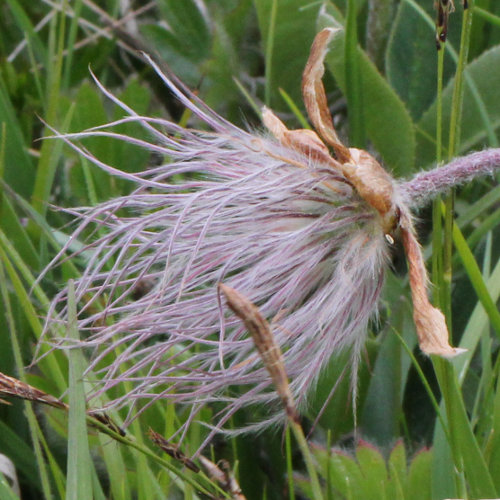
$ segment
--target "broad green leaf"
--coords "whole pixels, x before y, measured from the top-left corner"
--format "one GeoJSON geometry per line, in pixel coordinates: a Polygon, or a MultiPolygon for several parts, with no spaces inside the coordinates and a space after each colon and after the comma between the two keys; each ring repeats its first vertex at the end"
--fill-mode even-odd
{"type": "MultiPolygon", "coordinates": [[[[398,7],[397,14],[393,23],[386,56],[386,72],[388,81],[405,103],[413,119],[418,120],[422,114],[432,103],[436,96],[436,73],[437,53],[435,43],[435,30],[434,21],[428,22],[423,18],[421,13],[411,6],[408,1],[402,1],[398,7]]],[[[449,77],[453,68],[448,54],[445,59],[445,80],[449,77]]],[[[431,2],[420,6],[434,16],[431,2]]]]}
{"type": "Polygon", "coordinates": [[[390,330],[386,335],[378,352],[363,410],[361,423],[364,436],[382,446],[392,443],[398,435],[402,396],[401,395],[402,382],[401,377],[401,345],[399,339],[390,330]]]}
{"type": "Polygon", "coordinates": [[[414,456],[409,466],[407,487],[405,493],[405,500],[432,500],[431,484],[430,479],[433,475],[432,462],[432,451],[424,449],[414,456]]]}
{"type": "MultiPolygon", "coordinates": [[[[414,125],[408,112],[400,98],[378,71],[365,53],[358,47],[358,63],[361,75],[364,112],[367,134],[386,165],[398,176],[408,175],[413,169],[415,158],[415,136],[414,125]]],[[[332,72],[341,90],[345,95],[347,81],[345,71],[344,50],[345,32],[342,26],[343,22],[337,10],[332,7],[326,12],[322,12],[319,21],[319,28],[332,27],[338,30],[331,44],[326,60],[328,67],[332,72]]]]}
{"type": "Polygon", "coordinates": [[[357,447],[356,452],[356,456],[359,466],[364,478],[367,490],[370,491],[370,495],[365,498],[378,498],[383,499],[387,497],[387,491],[388,477],[386,465],[384,457],[381,454],[374,446],[366,442],[361,442],[357,447]]]}
{"type": "Polygon", "coordinates": [[[284,103],[279,96],[278,90],[282,87],[295,103],[302,103],[301,90],[301,80],[303,70],[309,55],[310,47],[316,32],[315,22],[320,5],[312,4],[305,8],[304,0],[278,0],[274,26],[271,25],[273,4],[274,0],[254,0],[264,52],[269,55],[266,62],[266,83],[271,89],[271,100],[265,104],[276,110],[284,107],[284,103]]]}
{"type": "MultiPolygon", "coordinates": [[[[76,97],[71,126],[71,132],[80,132],[88,128],[104,124],[109,121],[104,109],[102,95],[94,86],[84,83],[80,88],[76,97]]],[[[113,155],[109,139],[101,137],[93,137],[84,139],[83,144],[87,148],[100,160],[104,162],[108,162],[112,160],[113,155]]],[[[69,171],[69,178],[72,194],[77,196],[84,201],[80,203],[85,203],[87,199],[87,192],[85,179],[79,157],[76,164],[69,171]]],[[[111,182],[108,174],[97,168],[92,170],[92,174],[94,178],[98,197],[99,200],[108,199],[112,192],[111,182]]],[[[66,148],[66,152],[70,151],[66,148]]]]}
{"type": "Polygon", "coordinates": [[[399,440],[391,451],[388,462],[388,468],[390,480],[388,488],[389,493],[388,498],[398,498],[405,499],[404,491],[406,487],[408,473],[407,472],[407,461],[405,448],[403,440],[399,440]]]}
{"type": "Polygon", "coordinates": [[[162,0],[157,4],[162,13],[165,24],[160,25],[156,23],[141,26],[141,32],[169,66],[185,83],[192,87],[198,86],[202,75],[199,64],[209,58],[212,40],[210,36],[211,22],[205,9],[200,8],[201,3],[194,0],[187,0],[180,2],[176,0],[162,0]]]}
{"type": "MultiPolygon", "coordinates": [[[[485,117],[495,131],[500,125],[500,101],[497,94],[497,90],[500,84],[500,45],[487,51],[467,66],[465,71],[466,77],[464,84],[464,96],[460,143],[458,153],[463,153],[476,146],[484,146],[488,136],[488,132],[485,126],[485,117]],[[473,82],[479,98],[484,105],[482,110],[472,92],[467,79],[473,82]],[[486,110],[487,117],[482,113],[486,110]]],[[[418,136],[417,161],[418,165],[423,166],[433,163],[435,156],[435,145],[434,138],[436,134],[436,102],[424,114],[418,124],[419,132],[418,136]]],[[[450,122],[451,102],[454,82],[450,82],[443,92],[443,123],[446,124],[450,122]]],[[[443,144],[447,144],[448,139],[445,135],[443,144]]]]}
{"type": "Polygon", "coordinates": [[[207,11],[201,8],[203,5],[195,0],[184,0],[180,2],[177,0],[159,0],[158,6],[166,23],[168,24],[169,30],[179,42],[183,42],[183,50],[186,54],[190,54],[201,59],[208,53],[210,41],[210,22],[207,11]]]}
{"type": "Polygon", "coordinates": [[[367,499],[371,498],[364,478],[361,471],[358,463],[351,457],[341,451],[338,451],[333,453],[330,459],[332,462],[330,469],[330,480],[335,488],[344,493],[345,498],[360,500],[363,498],[367,499]]]}
{"type": "MultiPolygon", "coordinates": [[[[150,152],[121,140],[108,140],[109,156],[109,162],[114,166],[124,171],[131,172],[136,172],[146,170],[150,159],[150,152]]],[[[133,109],[137,114],[146,116],[150,105],[151,97],[149,92],[135,80],[132,80],[119,97],[122,101],[133,109]]],[[[114,132],[140,139],[147,140],[152,140],[150,134],[145,131],[141,125],[133,123],[127,123],[113,128],[114,132]]],[[[114,177],[111,181],[115,192],[122,194],[126,193],[131,184],[114,177]]],[[[116,107],[113,118],[117,120],[123,117],[123,109],[116,107]]],[[[92,168],[92,173],[96,170],[92,168]]]]}

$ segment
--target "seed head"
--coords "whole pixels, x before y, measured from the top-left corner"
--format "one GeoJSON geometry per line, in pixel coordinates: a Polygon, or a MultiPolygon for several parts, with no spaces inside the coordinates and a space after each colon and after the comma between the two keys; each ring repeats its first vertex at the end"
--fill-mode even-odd
{"type": "MultiPolygon", "coordinates": [[[[112,175],[132,181],[135,187],[131,194],[96,205],[72,210],[79,225],[52,264],[60,260],[74,241],[92,235],[85,243],[86,266],[76,284],[79,328],[87,334],[80,344],[93,351],[87,374],[94,383],[93,398],[126,381],[132,388],[129,393],[111,401],[111,405],[120,406],[142,400],[147,406],[162,398],[192,406],[186,427],[203,405],[216,402],[225,406],[216,416],[214,431],[221,430],[227,419],[242,407],[264,402],[271,412],[251,429],[284,419],[272,381],[244,325],[228,310],[220,295],[219,282],[238,291],[259,307],[281,352],[292,395],[299,409],[305,407],[307,394],[333,354],[350,348],[354,374],[370,319],[375,315],[393,238],[399,227],[407,249],[420,343],[425,352],[453,355],[459,352],[448,345],[446,325],[428,301],[425,290],[426,272],[414,234],[409,207],[420,204],[428,195],[428,184],[433,183],[430,197],[453,184],[490,171],[500,163],[498,150],[490,151],[487,170],[476,157],[474,169],[466,162],[421,175],[400,185],[366,152],[342,146],[333,127],[321,81],[324,54],[334,30],[323,30],[316,39],[303,78],[305,105],[319,135],[311,131],[291,131],[268,109],[262,114],[269,133],[246,132],[221,118],[172,76],[168,76],[149,58],[149,63],[181,102],[209,127],[209,132],[184,128],[170,121],[140,116],[97,83],[102,92],[126,112],[127,117],[100,128],[59,136],[81,155],[112,175]],[[141,172],[127,173],[101,161],[79,143],[87,137],[99,136],[133,143],[165,158],[165,163],[141,172]],[[115,133],[112,128],[125,122],[136,122],[150,134],[151,142],[115,133]],[[241,396],[229,390],[233,384],[244,387],[241,396]]],[[[61,290],[52,304],[47,330],[67,317],[66,289],[61,290]]],[[[72,346],[66,339],[51,339],[58,347],[72,346]]]]}

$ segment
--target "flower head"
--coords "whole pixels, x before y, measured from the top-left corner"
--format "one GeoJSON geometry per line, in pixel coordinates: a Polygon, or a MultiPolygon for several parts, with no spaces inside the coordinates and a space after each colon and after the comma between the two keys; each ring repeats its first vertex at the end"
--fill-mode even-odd
{"type": "MultiPolygon", "coordinates": [[[[72,210],[80,223],[54,263],[90,228],[100,228],[85,245],[88,262],[76,285],[79,327],[87,335],[80,343],[94,352],[86,374],[96,374],[93,397],[127,380],[133,389],[110,404],[122,405],[139,400],[151,402],[164,398],[191,405],[193,417],[202,406],[213,401],[226,403],[214,426],[218,430],[241,406],[278,401],[271,379],[242,323],[227,309],[217,285],[222,282],[253,301],[271,324],[272,332],[281,350],[292,393],[300,408],[318,375],[334,353],[351,348],[354,373],[369,321],[375,314],[394,233],[401,229],[409,254],[412,285],[418,282],[413,295],[421,345],[428,351],[451,355],[458,352],[448,345],[446,328],[439,312],[430,306],[425,290],[425,268],[413,233],[410,210],[413,200],[411,181],[399,186],[368,153],[343,146],[338,139],[329,116],[321,80],[323,59],[332,30],[325,30],[318,35],[304,74],[303,89],[308,114],[321,137],[310,131],[289,131],[271,111],[264,110],[264,120],[271,133],[246,132],[222,119],[174,78],[163,73],[153,61],[149,62],[179,100],[210,127],[210,132],[183,128],[170,121],[140,116],[97,83],[104,93],[129,115],[124,119],[80,133],[59,136],[78,152],[106,172],[132,181],[136,188],[128,195],[96,205],[72,210]],[[101,136],[130,142],[163,156],[165,163],[143,172],[127,173],[105,164],[76,142],[89,136],[101,136]],[[152,135],[151,143],[113,132],[113,127],[124,122],[138,122],[152,135]],[[239,397],[227,389],[234,384],[246,388],[239,397]],[[330,154],[327,145],[332,147],[336,156],[330,154]]],[[[52,321],[64,320],[67,314],[65,288],[55,298],[49,316],[52,321]]],[[[452,185],[445,174],[435,173],[434,192],[452,185]]],[[[285,418],[281,412],[271,413],[262,425],[285,418]]],[[[414,194],[419,201],[425,197],[424,188],[414,194]]],[[[427,181],[421,176],[415,182],[420,187],[427,181]]],[[[59,346],[69,345],[64,339],[59,339],[59,346]]]]}

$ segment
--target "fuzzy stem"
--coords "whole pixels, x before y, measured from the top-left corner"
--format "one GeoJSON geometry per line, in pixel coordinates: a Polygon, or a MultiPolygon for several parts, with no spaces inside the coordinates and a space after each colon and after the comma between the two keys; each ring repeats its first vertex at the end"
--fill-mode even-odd
{"type": "Polygon", "coordinates": [[[400,192],[408,206],[412,209],[420,208],[438,195],[445,192],[453,187],[461,185],[481,176],[492,175],[500,168],[500,148],[495,148],[473,153],[463,157],[458,158],[443,166],[432,170],[419,173],[410,180],[400,184],[400,192]]]}

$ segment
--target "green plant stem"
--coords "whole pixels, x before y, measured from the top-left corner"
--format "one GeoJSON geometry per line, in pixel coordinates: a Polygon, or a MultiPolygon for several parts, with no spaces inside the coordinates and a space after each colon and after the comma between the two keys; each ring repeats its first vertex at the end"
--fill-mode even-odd
{"type": "Polygon", "coordinates": [[[348,104],[349,132],[349,140],[351,147],[365,148],[366,144],[366,132],[363,108],[363,103],[361,73],[359,66],[357,29],[357,0],[348,0],[345,27],[345,67],[346,89],[346,96],[348,104]]]}
{"type": "Polygon", "coordinates": [[[287,427],[285,433],[285,438],[286,460],[287,471],[288,487],[288,496],[289,500],[295,500],[295,491],[293,473],[292,455],[292,451],[290,433],[290,427],[287,427]]]}
{"type": "MultiPolygon", "coordinates": [[[[71,349],[68,354],[69,360],[69,385],[68,389],[69,397],[67,472],[66,500],[92,500],[93,496],[92,479],[92,473],[93,465],[91,461],[86,425],[85,394],[83,376],[85,365],[82,352],[78,349],[71,349]]],[[[68,283],[68,320],[67,333],[69,338],[76,342],[79,340],[74,282],[71,279],[68,283]]]]}
{"type": "Polygon", "coordinates": [[[289,420],[289,424],[291,428],[300,449],[305,462],[311,484],[312,491],[314,500],[323,500],[323,496],[311,453],[306,439],[301,426],[297,421],[290,417],[289,420]]]}
{"type": "MultiPolygon", "coordinates": [[[[138,451],[158,464],[165,468],[190,485],[197,491],[210,497],[211,495],[210,491],[190,476],[174,466],[168,461],[160,457],[147,447],[131,439],[127,436],[123,436],[95,418],[91,416],[87,416],[87,421],[92,427],[96,428],[101,432],[107,435],[116,441],[138,451]]],[[[230,498],[227,492],[223,491],[220,487],[211,481],[203,472],[197,473],[201,479],[215,489],[218,494],[222,494],[226,498],[230,498]]]]}
{"type": "Polygon", "coordinates": [[[265,102],[267,106],[270,106],[271,101],[272,83],[272,68],[274,44],[275,31],[277,12],[278,4],[278,0],[272,0],[271,13],[269,23],[269,27],[267,35],[265,57],[266,66],[265,73],[266,80],[265,87],[265,102]]]}
{"type": "MultiPolygon", "coordinates": [[[[460,140],[462,108],[464,92],[464,83],[465,67],[467,63],[470,41],[470,35],[471,29],[473,0],[472,0],[470,8],[465,10],[463,15],[461,39],[459,55],[456,72],[453,92],[449,131],[448,152],[448,160],[451,160],[457,152],[460,140]]],[[[454,190],[445,199],[444,232],[443,259],[443,271],[441,299],[441,307],[446,317],[449,330],[451,331],[451,293],[452,271],[453,238],[454,190]]]]}
{"type": "MultiPolygon", "coordinates": [[[[442,247],[443,237],[441,211],[440,207],[441,203],[441,197],[438,197],[433,204],[433,224],[432,243],[433,247],[432,258],[432,279],[437,288],[434,295],[434,302],[439,305],[443,302],[441,294],[444,288],[442,283],[443,271],[443,254],[442,247]]],[[[442,161],[442,124],[443,104],[442,100],[443,94],[443,79],[444,63],[445,45],[444,43],[438,51],[437,70],[437,98],[436,121],[436,160],[438,164],[442,161]]]]}
{"type": "Polygon", "coordinates": [[[461,122],[463,97],[464,93],[464,85],[465,67],[467,63],[469,50],[473,6],[474,0],[470,0],[470,7],[464,11],[462,23],[462,29],[459,56],[456,70],[452,102],[449,133],[448,156],[448,160],[451,160],[457,151],[460,140],[461,122]]]}

